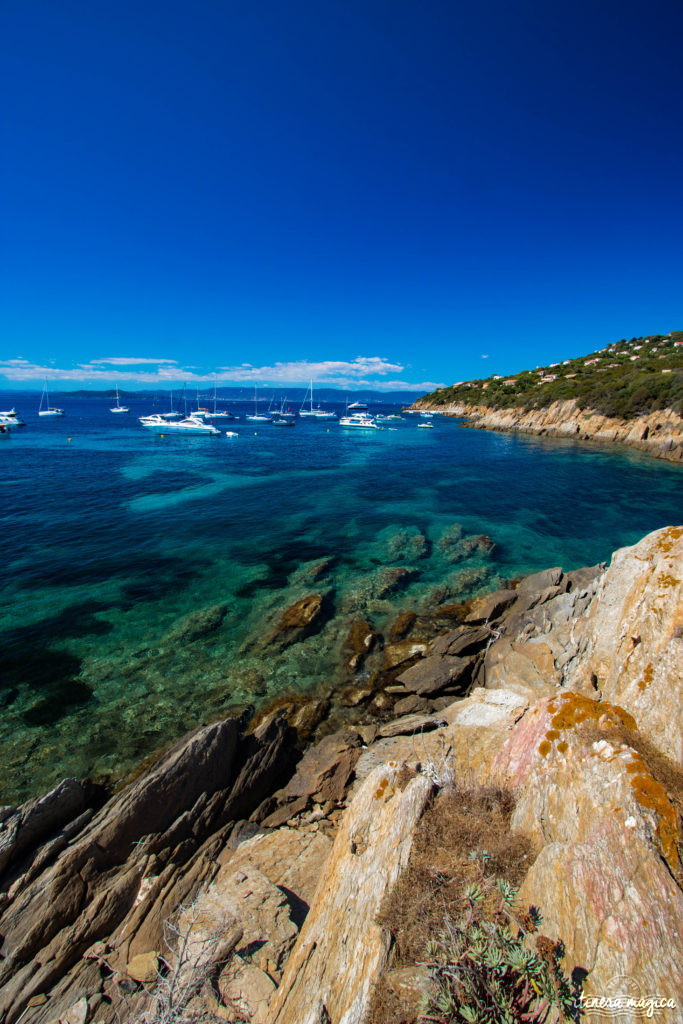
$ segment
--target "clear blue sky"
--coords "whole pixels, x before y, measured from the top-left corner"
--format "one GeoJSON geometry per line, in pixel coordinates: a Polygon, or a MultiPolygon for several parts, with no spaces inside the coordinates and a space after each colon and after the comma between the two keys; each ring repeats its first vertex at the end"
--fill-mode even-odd
{"type": "Polygon", "coordinates": [[[446,383],[577,355],[623,337],[683,328],[683,76],[681,72],[683,5],[677,0],[577,0],[570,2],[490,0],[262,0],[258,3],[229,0],[101,0],[5,0],[1,12],[3,121],[0,387],[32,385],[46,374],[65,386],[195,379],[303,381],[309,376],[343,386],[446,383]]]}

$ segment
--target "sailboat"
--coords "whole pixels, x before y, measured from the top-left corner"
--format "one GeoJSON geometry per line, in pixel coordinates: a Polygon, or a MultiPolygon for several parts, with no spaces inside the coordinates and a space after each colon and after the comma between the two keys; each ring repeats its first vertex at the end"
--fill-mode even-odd
{"type": "Polygon", "coordinates": [[[204,418],[212,420],[217,419],[234,420],[235,416],[230,412],[226,410],[217,410],[217,387],[215,382],[214,386],[213,407],[213,412],[203,414],[204,418]]]}
{"type": "Polygon", "coordinates": [[[336,413],[322,410],[319,406],[314,409],[313,402],[313,382],[311,379],[309,388],[307,391],[299,413],[299,417],[305,417],[324,420],[331,420],[336,419],[336,413]],[[306,399],[310,394],[310,408],[305,410],[306,399]]]}
{"type": "Polygon", "coordinates": [[[44,387],[38,412],[38,416],[64,416],[65,414],[63,409],[49,406],[49,397],[47,385],[47,380],[45,380],[44,387]],[[45,400],[45,407],[43,407],[43,400],[45,400]]]}
{"type": "Polygon", "coordinates": [[[269,414],[259,414],[258,409],[257,388],[255,385],[254,394],[254,415],[246,415],[246,420],[254,422],[271,422],[272,418],[269,414]]]}
{"type": "Polygon", "coordinates": [[[115,413],[129,413],[130,409],[125,406],[121,406],[119,396],[118,388],[118,384],[116,384],[116,403],[115,407],[110,408],[110,412],[115,413]]]}

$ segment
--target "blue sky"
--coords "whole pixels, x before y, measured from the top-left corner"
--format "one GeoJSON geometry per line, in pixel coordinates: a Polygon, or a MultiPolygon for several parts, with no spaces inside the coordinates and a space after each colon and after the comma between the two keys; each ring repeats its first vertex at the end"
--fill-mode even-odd
{"type": "Polygon", "coordinates": [[[114,383],[142,386],[172,381],[303,382],[309,377],[343,387],[421,387],[516,370],[583,353],[623,337],[683,328],[682,79],[679,59],[683,9],[679,1],[579,0],[571,3],[439,0],[263,0],[259,4],[222,0],[109,2],[5,0],[2,8],[3,182],[0,386],[32,386],[45,376],[65,387],[114,383]]]}

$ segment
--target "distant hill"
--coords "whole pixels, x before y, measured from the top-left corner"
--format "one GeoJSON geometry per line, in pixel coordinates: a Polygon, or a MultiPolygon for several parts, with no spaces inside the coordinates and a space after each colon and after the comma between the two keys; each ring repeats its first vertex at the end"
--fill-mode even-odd
{"type": "Polygon", "coordinates": [[[459,382],[449,387],[441,388],[421,399],[419,404],[432,406],[451,405],[485,406],[494,409],[522,409],[527,410],[547,408],[552,402],[574,400],[580,409],[590,409],[607,416],[628,420],[663,409],[670,409],[683,416],[683,331],[675,331],[670,334],[620,340],[588,355],[502,377],[496,375],[483,379],[459,382]]]}
{"type": "MultiPolygon", "coordinates": [[[[424,390],[409,390],[391,391],[338,389],[314,386],[314,404],[329,402],[343,405],[344,401],[363,401],[378,404],[396,405],[410,404],[425,394],[424,390]]],[[[292,405],[303,402],[307,388],[284,385],[275,387],[258,387],[258,398],[260,402],[274,398],[280,399],[285,396],[292,405]]],[[[217,397],[219,401],[252,401],[254,396],[254,386],[238,387],[217,387],[217,397]]],[[[49,390],[51,394],[67,393],[71,397],[93,397],[98,396],[109,400],[115,396],[115,389],[82,389],[61,393],[56,385],[49,390]]],[[[118,388],[121,397],[128,396],[132,398],[156,398],[170,395],[170,389],[164,388],[139,390],[118,388]]],[[[213,385],[199,389],[200,399],[205,402],[213,399],[213,385]]],[[[196,387],[187,387],[188,403],[196,399],[196,387]]],[[[182,388],[173,388],[174,399],[181,400],[183,392],[182,388]]]]}

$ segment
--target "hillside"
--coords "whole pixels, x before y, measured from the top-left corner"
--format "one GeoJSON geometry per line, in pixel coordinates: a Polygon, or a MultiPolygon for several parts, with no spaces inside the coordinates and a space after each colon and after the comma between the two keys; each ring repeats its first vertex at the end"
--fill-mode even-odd
{"type": "Polygon", "coordinates": [[[683,331],[675,331],[667,335],[654,335],[644,338],[623,339],[585,356],[520,372],[507,377],[494,376],[457,383],[424,396],[416,405],[434,407],[450,405],[483,406],[492,409],[543,409],[556,402],[572,401],[579,410],[591,410],[607,417],[630,420],[665,408],[683,416],[683,331]]]}

